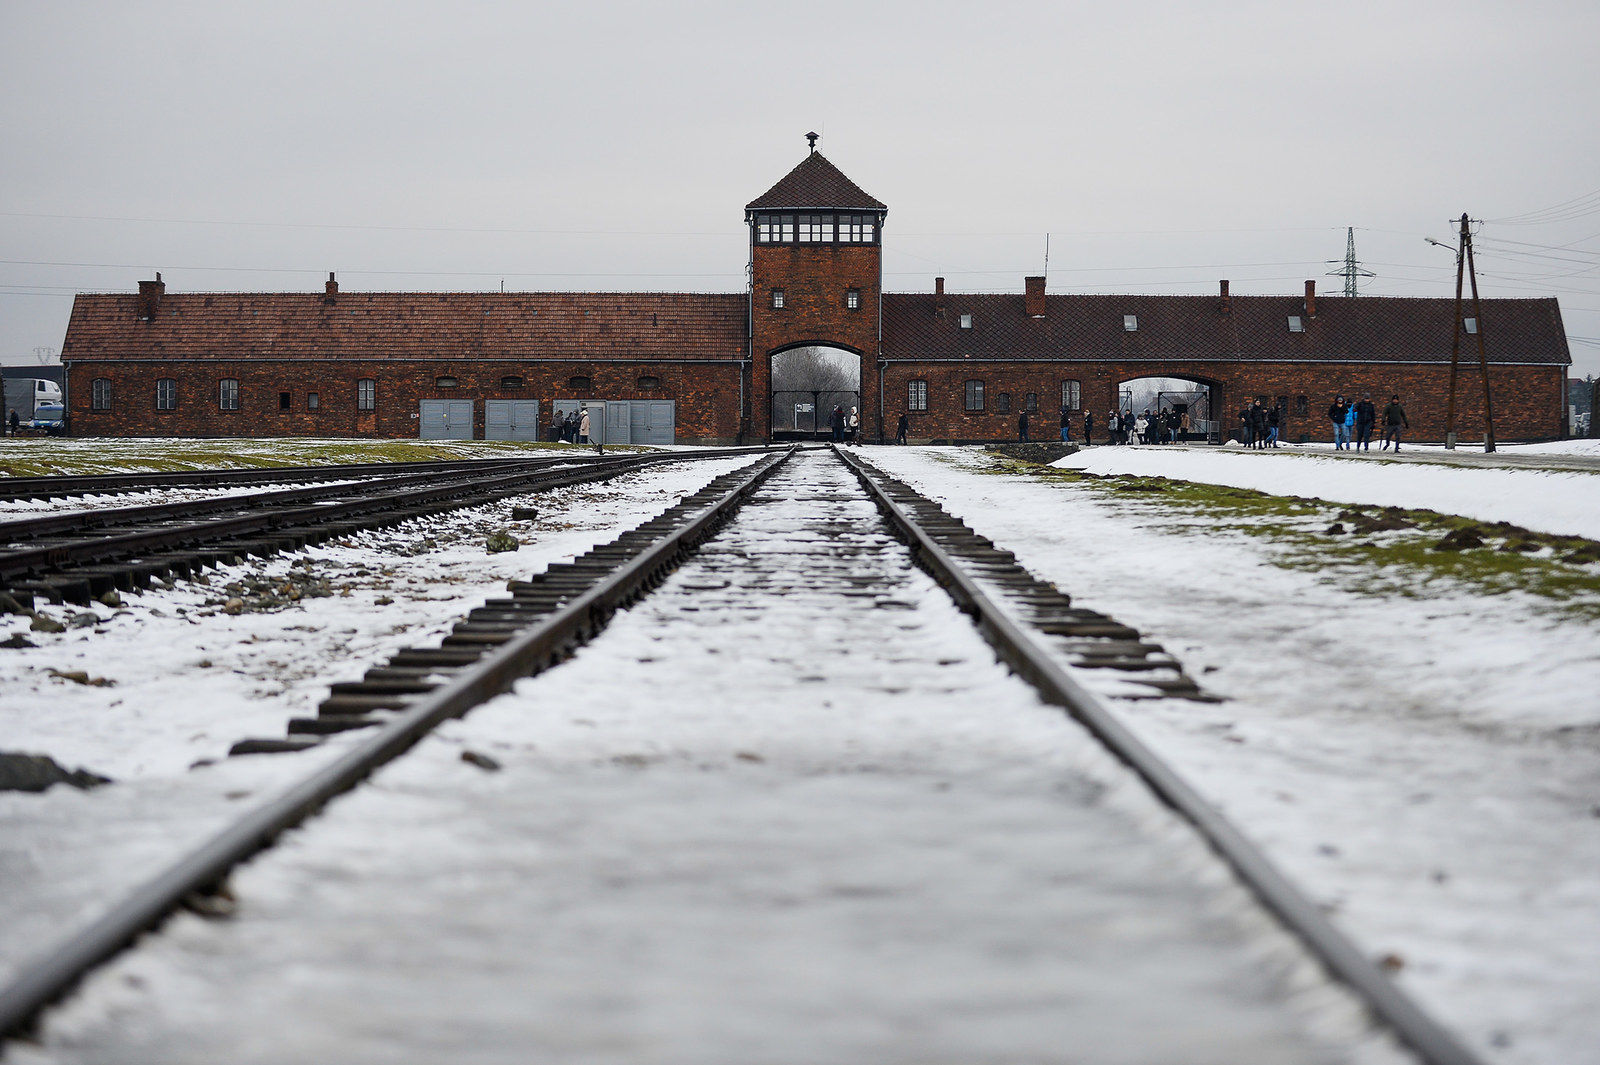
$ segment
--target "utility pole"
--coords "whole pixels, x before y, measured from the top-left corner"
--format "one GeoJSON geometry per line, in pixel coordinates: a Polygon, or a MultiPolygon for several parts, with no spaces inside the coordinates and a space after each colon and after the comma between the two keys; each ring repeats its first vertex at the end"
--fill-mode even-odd
{"type": "MultiPolygon", "coordinates": [[[[1356,256],[1353,232],[1353,227],[1347,227],[1347,250],[1340,269],[1329,272],[1328,276],[1338,276],[1344,278],[1343,295],[1347,297],[1354,297],[1358,295],[1358,278],[1375,278],[1375,273],[1361,268],[1356,256]]],[[[1338,265],[1339,261],[1335,260],[1328,263],[1338,265]]]]}
{"type": "Polygon", "coordinates": [[[1460,219],[1452,347],[1446,434],[1446,449],[1454,449],[1456,442],[1455,410],[1461,334],[1464,326],[1463,309],[1463,277],[1470,277],[1473,330],[1477,340],[1485,417],[1484,452],[1496,452],[1492,415],[1492,404],[1478,286],[1476,276],[1469,216],[1464,212],[1460,219]]]}

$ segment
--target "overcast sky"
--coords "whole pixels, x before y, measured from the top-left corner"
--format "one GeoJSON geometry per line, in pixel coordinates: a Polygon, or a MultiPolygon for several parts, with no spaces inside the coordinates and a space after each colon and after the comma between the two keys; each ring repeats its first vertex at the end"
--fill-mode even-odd
{"type": "Polygon", "coordinates": [[[818,149],[890,210],[884,238],[888,290],[927,291],[939,274],[953,291],[1021,291],[1023,275],[1042,272],[1048,232],[1050,292],[1211,293],[1225,276],[1237,294],[1341,290],[1335,270],[1352,225],[1369,295],[1452,295],[1455,258],[1423,238],[1454,244],[1453,216],[1483,218],[1477,245],[1484,296],[1559,296],[1577,373],[1600,373],[1600,3],[1568,2],[1122,3],[478,3],[89,3],[0,1],[0,361],[31,363],[35,347],[60,348],[73,292],[128,291],[160,269],[170,291],[318,290],[331,269],[347,290],[742,290],[746,248],[741,209],[802,159],[808,129],[824,134],[818,149]]]}

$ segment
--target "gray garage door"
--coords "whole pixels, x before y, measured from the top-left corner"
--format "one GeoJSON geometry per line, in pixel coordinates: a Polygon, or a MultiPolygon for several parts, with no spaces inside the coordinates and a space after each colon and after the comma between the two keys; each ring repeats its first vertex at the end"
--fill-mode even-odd
{"type": "Polygon", "coordinates": [[[535,441],[539,439],[538,426],[539,403],[535,400],[487,400],[485,404],[486,423],[485,438],[489,440],[504,440],[535,441]]]}
{"type": "Polygon", "coordinates": [[[420,439],[456,439],[473,440],[473,422],[474,400],[422,400],[420,414],[420,439]]]}
{"type": "Polygon", "coordinates": [[[631,401],[630,422],[630,439],[633,444],[673,444],[675,439],[675,401],[642,401],[631,401]]]}

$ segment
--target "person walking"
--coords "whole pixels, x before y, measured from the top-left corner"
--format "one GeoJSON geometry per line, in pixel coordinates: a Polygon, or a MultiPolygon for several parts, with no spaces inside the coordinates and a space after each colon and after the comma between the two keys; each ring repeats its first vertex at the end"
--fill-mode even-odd
{"type": "Polygon", "coordinates": [[[1401,430],[1410,426],[1404,408],[1400,403],[1398,395],[1393,395],[1383,414],[1385,427],[1380,450],[1387,450],[1392,438],[1395,452],[1400,451],[1401,430]]]}
{"type": "Polygon", "coordinates": [[[1179,414],[1178,428],[1179,442],[1187,442],[1191,431],[1191,420],[1187,409],[1185,409],[1179,414]]]}
{"type": "Polygon", "coordinates": [[[846,438],[851,442],[858,442],[859,438],[859,420],[858,409],[856,406],[852,406],[847,417],[846,424],[846,438]]]}
{"type": "Polygon", "coordinates": [[[16,409],[12,408],[9,413],[9,427],[11,437],[17,437],[20,435],[20,418],[16,409]]]}
{"type": "Polygon", "coordinates": [[[1025,443],[1029,441],[1029,421],[1027,411],[1023,410],[1019,415],[1018,426],[1019,442],[1025,443]]]}
{"type": "Polygon", "coordinates": [[[1092,441],[1092,436],[1094,424],[1094,419],[1091,411],[1085,410],[1083,416],[1083,442],[1084,446],[1089,446],[1092,441]]]}
{"type": "Polygon", "coordinates": [[[1059,420],[1059,429],[1061,442],[1071,442],[1071,422],[1070,411],[1066,408],[1062,408],[1059,420]]]}
{"type": "Polygon", "coordinates": [[[842,408],[836,404],[832,409],[829,420],[832,441],[836,443],[842,442],[845,418],[842,408]]]}
{"type": "Polygon", "coordinates": [[[1343,450],[1346,440],[1344,427],[1347,408],[1344,398],[1342,394],[1336,396],[1334,402],[1328,407],[1327,416],[1333,427],[1335,450],[1343,450]]]}
{"type": "Polygon", "coordinates": [[[1275,404],[1267,413],[1268,447],[1279,448],[1280,418],[1281,407],[1275,404]]]}
{"type": "Polygon", "coordinates": [[[1371,400],[1371,394],[1366,393],[1362,400],[1355,404],[1355,427],[1354,448],[1370,451],[1370,440],[1376,419],[1376,410],[1371,400]]]}
{"type": "Polygon", "coordinates": [[[909,431],[909,423],[907,414],[902,411],[899,416],[896,431],[896,444],[901,445],[906,445],[909,431]]]}
{"type": "Polygon", "coordinates": [[[1115,445],[1119,442],[1119,431],[1120,427],[1119,418],[1115,409],[1108,411],[1107,423],[1108,435],[1108,444],[1115,445]]]}

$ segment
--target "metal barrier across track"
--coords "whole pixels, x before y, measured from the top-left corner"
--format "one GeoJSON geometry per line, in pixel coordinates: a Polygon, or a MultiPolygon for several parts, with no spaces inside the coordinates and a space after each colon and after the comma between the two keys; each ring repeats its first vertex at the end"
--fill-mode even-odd
{"type": "Polygon", "coordinates": [[[37,1012],[73,986],[87,972],[128,945],[139,934],[159,923],[192,895],[213,891],[234,867],[322,808],[330,799],[360,783],[376,769],[405,752],[445,719],[456,717],[509,688],[516,681],[560,660],[572,646],[594,636],[614,612],[661,578],[689,550],[720,524],[794,452],[791,448],[721,478],[671,511],[673,526],[533,624],[511,635],[437,689],[422,694],[349,750],[263,806],[251,811],[141,886],[93,924],[24,970],[20,977],[0,992],[0,1038],[20,1034],[37,1012]]]}
{"type": "Polygon", "coordinates": [[[1248,888],[1308,948],[1336,979],[1352,989],[1373,1013],[1429,1065],[1483,1065],[1482,1060],[1471,1053],[1396,986],[1241,833],[1123,724],[1113,707],[1075,680],[1028,630],[1013,620],[967,571],[958,554],[942,545],[908,509],[907,503],[924,499],[845,449],[834,448],[876,502],[881,513],[908,544],[919,564],[950,593],[1007,665],[1038,690],[1045,700],[1063,708],[1140,777],[1165,804],[1191,823],[1248,888]]]}

